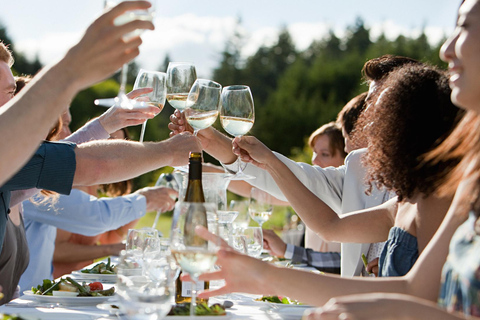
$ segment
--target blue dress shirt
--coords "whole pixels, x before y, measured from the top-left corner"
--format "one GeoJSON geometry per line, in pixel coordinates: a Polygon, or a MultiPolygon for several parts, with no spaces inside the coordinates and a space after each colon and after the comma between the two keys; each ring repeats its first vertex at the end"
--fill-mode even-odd
{"type": "Polygon", "coordinates": [[[44,189],[54,191],[63,194],[69,194],[71,189],[76,168],[75,151],[76,145],[72,143],[56,142],[44,142],[24,167],[0,188],[0,251],[3,246],[6,224],[8,217],[10,202],[10,191],[33,188],[44,189]]]}
{"type": "Polygon", "coordinates": [[[30,262],[19,283],[22,292],[40,284],[43,279],[52,279],[53,268],[52,263],[55,246],[56,232],[57,228],[87,236],[93,236],[110,230],[114,230],[144,215],[146,211],[146,198],[138,194],[133,194],[111,198],[97,198],[77,189],[73,189],[69,196],[61,196],[52,202],[43,202],[38,198],[32,202],[28,200],[23,202],[25,227],[30,254],[30,262]]]}

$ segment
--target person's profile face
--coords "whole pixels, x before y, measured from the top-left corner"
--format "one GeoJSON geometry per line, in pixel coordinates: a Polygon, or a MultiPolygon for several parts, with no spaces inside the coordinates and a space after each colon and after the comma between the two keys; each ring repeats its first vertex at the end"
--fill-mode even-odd
{"type": "Polygon", "coordinates": [[[332,155],[330,148],[330,138],[325,134],[321,134],[316,137],[314,141],[313,146],[312,164],[317,165],[323,168],[325,167],[332,166],[336,167],[340,166],[344,164],[344,158],[342,157],[341,150],[336,150],[335,155],[332,155]]]}
{"type": "Polygon", "coordinates": [[[480,112],[480,92],[479,88],[480,80],[480,2],[477,0],[466,0],[459,9],[458,16],[457,25],[454,32],[447,40],[442,47],[440,53],[440,57],[449,64],[450,80],[450,85],[452,89],[451,97],[453,102],[460,107],[480,112]]]}
{"type": "Polygon", "coordinates": [[[0,61],[0,107],[5,104],[14,97],[15,93],[16,85],[15,80],[8,64],[4,61],[0,61]]]}

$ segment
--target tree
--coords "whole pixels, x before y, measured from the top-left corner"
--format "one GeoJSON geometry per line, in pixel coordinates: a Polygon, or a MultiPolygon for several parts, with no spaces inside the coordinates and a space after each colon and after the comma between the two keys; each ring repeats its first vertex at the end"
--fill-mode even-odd
{"type": "Polygon", "coordinates": [[[213,79],[218,82],[222,83],[223,86],[238,84],[242,83],[242,73],[240,69],[243,63],[241,56],[241,49],[244,44],[244,39],[242,34],[240,31],[241,19],[238,17],[233,34],[226,42],[224,51],[221,54],[220,64],[219,67],[213,70],[213,79]]]}

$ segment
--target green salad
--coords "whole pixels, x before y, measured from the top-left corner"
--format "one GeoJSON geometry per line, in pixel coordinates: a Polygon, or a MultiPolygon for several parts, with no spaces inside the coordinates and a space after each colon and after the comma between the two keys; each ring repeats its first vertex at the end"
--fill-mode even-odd
{"type": "Polygon", "coordinates": [[[71,293],[75,296],[84,297],[112,296],[115,292],[114,286],[107,290],[103,290],[103,285],[99,282],[95,282],[88,284],[84,282],[81,284],[69,277],[65,279],[62,278],[56,282],[48,279],[44,279],[42,284],[38,285],[36,288],[32,286],[32,292],[37,295],[55,295],[53,292],[55,291],[71,293]]]}
{"type": "Polygon", "coordinates": [[[287,297],[275,296],[263,296],[260,298],[254,300],[258,301],[262,301],[266,302],[284,304],[297,305],[301,305],[303,304],[295,300],[291,300],[291,299],[287,297]]]}
{"type": "MultiPolygon", "coordinates": [[[[195,311],[195,315],[200,316],[221,316],[226,315],[225,309],[222,305],[218,304],[214,304],[210,306],[205,303],[201,303],[196,305],[195,311]]],[[[178,304],[172,307],[172,308],[168,314],[172,316],[179,315],[190,315],[190,303],[181,303],[183,304],[178,304]]]]}
{"type": "Polygon", "coordinates": [[[107,263],[102,262],[95,265],[91,268],[87,269],[82,269],[81,271],[82,273],[95,274],[116,274],[116,266],[112,264],[111,265],[111,260],[112,259],[108,258],[107,263]]]}

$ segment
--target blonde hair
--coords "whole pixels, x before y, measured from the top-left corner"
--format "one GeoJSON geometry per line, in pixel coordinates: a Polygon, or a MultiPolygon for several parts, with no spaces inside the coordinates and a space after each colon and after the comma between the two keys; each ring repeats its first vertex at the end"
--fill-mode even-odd
{"type": "Polygon", "coordinates": [[[14,59],[12,53],[9,49],[7,45],[5,45],[3,41],[0,41],[0,60],[6,62],[10,68],[14,63],[14,59]]]}

